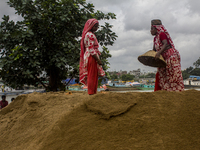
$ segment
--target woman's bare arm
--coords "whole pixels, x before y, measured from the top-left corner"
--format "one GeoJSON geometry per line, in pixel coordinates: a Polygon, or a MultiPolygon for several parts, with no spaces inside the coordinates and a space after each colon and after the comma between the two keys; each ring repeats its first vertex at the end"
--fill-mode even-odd
{"type": "Polygon", "coordinates": [[[167,48],[168,50],[168,45],[169,47],[167,40],[166,39],[162,41],[163,46],[162,46],[161,50],[156,53],[155,57],[156,59],[160,57],[161,53],[163,53],[167,48]]]}

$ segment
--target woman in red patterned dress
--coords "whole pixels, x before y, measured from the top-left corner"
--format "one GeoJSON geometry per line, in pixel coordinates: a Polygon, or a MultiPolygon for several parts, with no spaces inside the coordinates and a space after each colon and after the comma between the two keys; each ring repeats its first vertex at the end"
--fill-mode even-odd
{"type": "Polygon", "coordinates": [[[98,20],[94,19],[89,19],[85,24],[82,34],[81,45],[80,60],[79,75],[79,79],[81,83],[87,86],[88,86],[88,94],[91,95],[95,94],[97,93],[98,81],[98,76],[104,76],[105,74],[105,73],[102,68],[102,63],[99,57],[100,53],[99,49],[98,51],[99,45],[94,32],[97,31],[99,24],[98,20]]]}
{"type": "Polygon", "coordinates": [[[178,51],[176,50],[172,40],[169,34],[165,28],[162,24],[161,20],[156,19],[151,21],[151,34],[156,37],[154,37],[154,41],[153,50],[155,50],[157,52],[155,56],[155,59],[158,59],[161,54],[165,60],[167,64],[165,68],[158,68],[156,76],[156,80],[155,87],[154,91],[160,90],[175,91],[183,91],[184,89],[183,77],[182,76],[180,60],[180,55],[178,51]]]}

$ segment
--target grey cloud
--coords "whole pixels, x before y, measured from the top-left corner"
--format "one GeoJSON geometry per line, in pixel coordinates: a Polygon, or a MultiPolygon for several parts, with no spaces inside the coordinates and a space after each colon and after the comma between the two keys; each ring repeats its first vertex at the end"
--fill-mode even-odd
{"type": "Polygon", "coordinates": [[[12,20],[17,21],[22,20],[22,17],[14,13],[16,12],[14,8],[11,7],[7,4],[8,0],[1,0],[0,3],[0,21],[2,21],[2,17],[5,15],[9,15],[11,21],[12,20]]]}
{"type": "MultiPolygon", "coordinates": [[[[108,1],[103,1],[103,3],[97,7],[105,10],[109,10],[120,16],[117,20],[117,22],[121,22],[122,27],[120,29],[118,25],[116,25],[113,20],[114,29],[119,37],[118,38],[113,47],[109,47],[111,53],[119,53],[118,51],[123,49],[127,50],[123,53],[120,53],[120,56],[116,55],[109,59],[111,64],[111,69],[124,68],[124,70],[130,70],[140,68],[146,70],[155,70],[155,68],[145,66],[138,62],[137,57],[141,54],[152,48],[153,41],[153,37],[151,37],[149,32],[150,28],[150,21],[153,19],[161,19],[164,25],[170,34],[174,42],[176,47],[180,52],[182,60],[181,62],[182,66],[182,70],[192,65],[199,57],[199,47],[198,45],[200,36],[200,32],[199,28],[200,24],[200,9],[198,8],[200,1],[194,0],[187,0],[181,1],[167,0],[163,1],[159,0],[152,1],[146,0],[128,0],[122,4],[118,5],[117,3],[110,4],[114,1],[110,0],[108,1]],[[140,33],[140,37],[136,35],[131,33],[140,33]],[[116,7],[112,7],[113,4],[116,7]],[[117,6],[118,10],[115,10],[117,6]]],[[[93,0],[95,4],[97,0],[93,0]]]]}
{"type": "Polygon", "coordinates": [[[1,0],[0,3],[0,13],[2,17],[2,15],[13,14],[14,13],[14,9],[9,7],[8,3],[7,5],[7,0],[1,0]]]}
{"type": "MultiPolygon", "coordinates": [[[[107,6],[105,7],[115,6],[113,5],[117,6],[125,4],[125,2],[122,0],[87,0],[88,3],[93,3],[97,9],[100,8],[107,6]]],[[[126,3],[129,2],[129,0],[126,0],[126,3]]]]}
{"type": "Polygon", "coordinates": [[[199,14],[200,12],[199,5],[200,7],[200,1],[198,0],[188,0],[188,7],[189,7],[191,12],[194,12],[199,14]]]}

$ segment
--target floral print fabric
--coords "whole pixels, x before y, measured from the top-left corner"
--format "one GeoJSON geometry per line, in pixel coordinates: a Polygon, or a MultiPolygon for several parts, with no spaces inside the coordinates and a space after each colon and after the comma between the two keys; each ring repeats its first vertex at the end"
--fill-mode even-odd
{"type": "Polygon", "coordinates": [[[176,50],[172,40],[167,31],[164,27],[163,25],[153,25],[157,30],[157,34],[154,39],[154,42],[156,51],[160,51],[162,46],[162,42],[160,39],[160,33],[163,32],[166,34],[172,48],[169,49],[164,51],[162,54],[162,55],[165,60],[167,64],[168,65],[164,68],[158,68],[158,72],[159,76],[158,79],[160,80],[156,82],[160,83],[158,85],[160,86],[161,90],[174,91],[183,91],[184,89],[183,77],[182,76],[180,60],[180,55],[178,51],[176,50]]]}
{"type": "MultiPolygon", "coordinates": [[[[87,78],[88,72],[87,68],[88,64],[88,60],[91,54],[92,55],[97,55],[98,58],[100,54],[101,55],[100,51],[98,49],[99,45],[95,35],[91,32],[87,32],[84,39],[85,50],[86,50],[84,54],[84,59],[83,72],[84,78],[80,79],[80,82],[86,85],[87,85],[87,78]]],[[[105,74],[104,69],[103,71],[102,65],[101,67],[98,63],[97,65],[98,71],[98,76],[104,76],[105,74]]]]}

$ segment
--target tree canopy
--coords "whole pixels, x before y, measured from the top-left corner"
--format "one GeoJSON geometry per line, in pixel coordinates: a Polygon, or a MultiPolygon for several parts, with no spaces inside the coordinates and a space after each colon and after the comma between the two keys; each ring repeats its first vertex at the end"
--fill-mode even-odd
{"type": "Polygon", "coordinates": [[[129,74],[124,74],[120,77],[122,81],[127,81],[134,80],[134,77],[136,76],[129,74]]]}
{"type": "Polygon", "coordinates": [[[189,68],[188,68],[183,71],[182,70],[183,79],[185,79],[189,78],[190,75],[193,75],[200,76],[200,68],[194,68],[190,66],[189,68]]]}
{"type": "MultiPolygon", "coordinates": [[[[48,90],[55,91],[58,89],[64,89],[64,85],[60,82],[65,78],[78,76],[80,51],[80,39],[85,22],[91,18],[95,18],[98,20],[103,20],[116,19],[116,15],[113,13],[108,13],[106,14],[100,11],[94,11],[94,5],[83,0],[9,0],[8,4],[15,9],[17,14],[22,16],[24,20],[15,22],[9,19],[9,16],[4,16],[0,26],[0,32],[1,66],[2,64],[1,76],[4,82],[8,85],[14,88],[21,87],[25,84],[38,86],[36,85],[41,84],[48,90]],[[48,80],[48,85],[43,83],[48,80]]],[[[117,37],[117,36],[111,29],[113,26],[106,22],[105,25],[101,25],[100,29],[95,33],[103,51],[101,57],[104,70],[108,69],[109,62],[106,59],[111,56],[106,46],[113,45],[117,37]]]]}
{"type": "Polygon", "coordinates": [[[113,80],[118,79],[118,75],[114,74],[109,77],[113,80]]]}
{"type": "Polygon", "coordinates": [[[199,59],[195,62],[193,64],[197,69],[200,65],[200,56],[199,59]]]}

